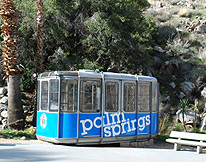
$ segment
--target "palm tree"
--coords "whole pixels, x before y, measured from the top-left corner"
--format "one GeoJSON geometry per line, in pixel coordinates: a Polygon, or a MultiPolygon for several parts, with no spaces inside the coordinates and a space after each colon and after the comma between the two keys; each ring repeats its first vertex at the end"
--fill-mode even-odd
{"type": "Polygon", "coordinates": [[[1,28],[3,36],[2,47],[2,60],[3,66],[5,73],[5,78],[7,78],[8,92],[8,126],[12,127],[13,128],[21,129],[24,125],[24,120],[23,111],[21,103],[21,99],[20,82],[19,78],[20,74],[20,70],[17,56],[19,51],[18,27],[17,18],[17,12],[15,8],[14,4],[12,0],[2,0],[1,3],[1,13],[2,23],[1,28]]]}
{"type": "Polygon", "coordinates": [[[38,58],[37,63],[37,74],[41,73],[42,71],[42,48],[43,40],[42,42],[43,26],[43,1],[45,0],[37,0],[37,60],[38,58]]]}
{"type": "Polygon", "coordinates": [[[187,130],[185,124],[185,118],[184,120],[186,114],[187,115],[189,112],[189,108],[188,107],[189,103],[188,100],[184,99],[183,99],[179,101],[181,102],[179,103],[180,107],[180,113],[182,113],[182,122],[185,130],[187,133],[187,130]]]}

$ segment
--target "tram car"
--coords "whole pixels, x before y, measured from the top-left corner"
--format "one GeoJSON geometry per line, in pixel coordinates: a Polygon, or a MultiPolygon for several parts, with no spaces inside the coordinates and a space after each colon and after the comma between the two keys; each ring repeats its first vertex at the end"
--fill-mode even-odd
{"type": "Polygon", "coordinates": [[[158,132],[158,113],[159,109],[158,100],[159,96],[158,83],[154,77],[142,76],[128,74],[105,72],[86,70],[81,70],[77,71],[62,71],[46,72],[39,75],[38,80],[38,94],[37,117],[37,138],[41,140],[62,144],[94,144],[115,143],[119,143],[127,141],[139,141],[148,140],[155,137],[158,132]]]}

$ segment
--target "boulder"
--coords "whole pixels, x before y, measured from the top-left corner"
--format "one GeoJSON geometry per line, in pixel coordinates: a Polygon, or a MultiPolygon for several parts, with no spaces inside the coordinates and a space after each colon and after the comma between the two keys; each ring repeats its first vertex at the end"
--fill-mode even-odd
{"type": "Polygon", "coordinates": [[[202,34],[206,33],[206,25],[203,24],[198,26],[195,28],[195,30],[198,34],[202,34]]]}
{"type": "Polygon", "coordinates": [[[182,99],[186,96],[183,92],[180,92],[179,98],[182,99]]]}
{"type": "Polygon", "coordinates": [[[8,114],[6,110],[5,110],[1,112],[1,116],[4,118],[7,118],[8,116],[8,114]]]}
{"type": "Polygon", "coordinates": [[[178,72],[179,67],[179,63],[178,60],[170,60],[172,61],[167,61],[163,64],[162,65],[160,69],[160,74],[167,77],[174,75],[177,71],[178,72]]]}
{"type": "Polygon", "coordinates": [[[194,83],[185,81],[186,82],[181,83],[180,86],[181,90],[186,94],[191,94],[196,88],[195,84],[194,83]]]}
{"type": "Polygon", "coordinates": [[[2,129],[6,129],[7,127],[7,119],[3,119],[2,122],[2,129]]]}
{"type": "Polygon", "coordinates": [[[159,46],[155,46],[154,49],[156,51],[160,53],[164,53],[166,51],[164,50],[160,47],[159,46]]]}
{"type": "Polygon", "coordinates": [[[186,2],[186,7],[190,8],[191,9],[195,9],[195,7],[192,3],[188,2],[186,2]]]}
{"type": "Polygon", "coordinates": [[[172,81],[169,85],[173,88],[177,87],[175,86],[177,85],[173,82],[172,81]]]}
{"type": "Polygon", "coordinates": [[[0,89],[0,95],[5,95],[7,92],[6,88],[2,87],[0,89]]]}
{"type": "MultiPolygon", "coordinates": [[[[184,114],[184,118],[185,124],[193,124],[195,119],[195,112],[191,109],[190,108],[188,114],[184,114]]],[[[183,120],[181,110],[178,110],[176,113],[177,117],[177,121],[183,122],[183,120]]],[[[196,115],[197,120],[196,121],[197,125],[201,124],[200,123],[200,116],[201,115],[197,114],[196,115]]]]}
{"type": "Polygon", "coordinates": [[[166,56],[170,58],[175,56],[174,55],[174,54],[171,50],[166,52],[166,56]]]}
{"type": "Polygon", "coordinates": [[[7,108],[9,107],[5,104],[0,104],[0,111],[5,110],[9,109],[7,108]]]}
{"type": "Polygon", "coordinates": [[[204,87],[204,88],[201,92],[201,96],[205,98],[206,98],[206,87],[204,87]]]}
{"type": "Polygon", "coordinates": [[[0,104],[8,104],[8,97],[4,96],[1,100],[0,98],[0,104]]]}
{"type": "Polygon", "coordinates": [[[206,113],[202,121],[201,122],[200,127],[200,131],[203,131],[206,126],[206,113]]]}

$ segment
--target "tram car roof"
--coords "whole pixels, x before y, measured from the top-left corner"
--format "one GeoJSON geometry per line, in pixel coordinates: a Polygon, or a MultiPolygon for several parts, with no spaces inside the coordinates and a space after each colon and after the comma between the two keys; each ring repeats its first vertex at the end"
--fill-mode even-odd
{"type": "Polygon", "coordinates": [[[67,77],[73,77],[88,78],[100,78],[104,77],[106,79],[112,79],[129,80],[135,80],[148,81],[152,81],[156,82],[157,80],[156,78],[148,76],[136,75],[122,73],[104,72],[99,72],[99,70],[81,70],[77,71],[54,71],[41,73],[38,78],[46,78],[58,76],[67,77]]]}

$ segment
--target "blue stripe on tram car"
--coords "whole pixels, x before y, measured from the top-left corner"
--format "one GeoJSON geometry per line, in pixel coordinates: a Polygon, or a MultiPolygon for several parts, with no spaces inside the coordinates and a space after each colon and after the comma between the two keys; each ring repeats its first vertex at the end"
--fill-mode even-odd
{"type": "Polygon", "coordinates": [[[136,135],[137,124],[136,115],[135,113],[105,113],[104,116],[104,126],[103,130],[104,130],[103,136],[106,137],[110,137],[127,136],[131,136],[136,135]]]}
{"type": "Polygon", "coordinates": [[[77,126],[78,114],[74,113],[60,113],[59,133],[59,137],[62,138],[77,138],[77,126]]]}
{"type": "Polygon", "coordinates": [[[101,114],[79,114],[79,137],[81,138],[83,138],[88,137],[86,138],[94,137],[92,138],[97,137],[101,137],[101,114]]]}
{"type": "Polygon", "coordinates": [[[45,112],[37,112],[37,135],[53,138],[58,138],[58,113],[53,113],[49,112],[51,113],[45,112]]]}
{"type": "Polygon", "coordinates": [[[150,113],[139,113],[138,116],[138,135],[144,135],[151,134],[151,117],[150,113]]]}
{"type": "Polygon", "coordinates": [[[158,113],[152,113],[152,134],[158,134],[158,125],[159,127],[158,122],[158,113]]]}

